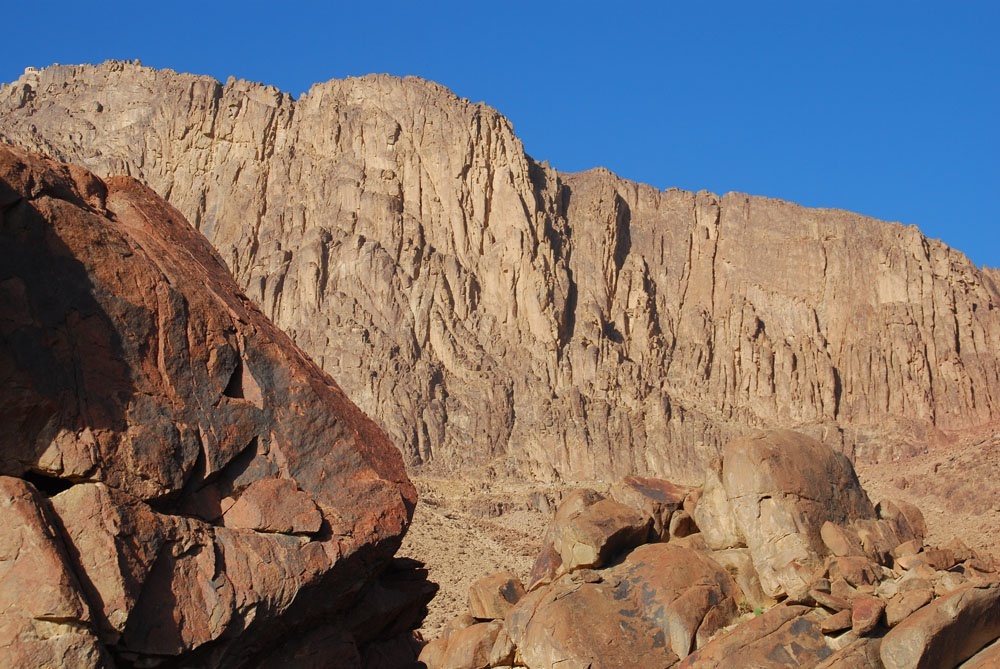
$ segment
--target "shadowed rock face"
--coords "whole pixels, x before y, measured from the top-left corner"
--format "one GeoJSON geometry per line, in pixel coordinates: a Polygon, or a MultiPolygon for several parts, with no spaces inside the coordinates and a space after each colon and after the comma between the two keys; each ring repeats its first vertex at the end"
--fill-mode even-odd
{"type": "Polygon", "coordinates": [[[757,427],[795,427],[871,462],[944,438],[940,430],[962,430],[1000,419],[1000,294],[995,270],[979,270],[963,256],[909,228],[840,211],[812,210],[766,198],[655,190],[598,170],[567,176],[529,159],[504,117],[425,81],[375,76],[319,84],[298,101],[269,87],[108,62],[102,66],[55,67],[28,74],[0,91],[0,136],[105,173],[135,175],[169,200],[209,238],[249,296],[388,431],[409,461],[456,469],[491,463],[520,475],[582,479],[648,473],[698,483],[704,466],[729,438],[757,427]]]}
{"type": "MultiPolygon", "coordinates": [[[[292,631],[321,621],[338,629],[337,643],[357,649],[394,623],[399,634],[431,593],[423,582],[394,577],[372,585],[390,565],[417,500],[398,451],[383,432],[241,292],[210,245],[177,212],[146,187],[126,176],[102,181],[85,171],[0,145],[0,424],[0,502],[26,517],[32,503],[40,520],[5,526],[0,543],[9,548],[25,543],[18,531],[46,535],[35,552],[4,550],[3,569],[30,569],[18,560],[55,565],[37,577],[60,585],[41,590],[25,579],[16,593],[5,579],[4,596],[20,603],[27,619],[51,621],[29,652],[37,660],[71,649],[77,658],[103,656],[87,639],[92,635],[120,662],[176,661],[186,666],[241,666],[262,662],[292,631]],[[58,604],[32,607],[35,596],[44,596],[58,604]]],[[[8,639],[17,616],[3,616],[0,634],[8,639]]],[[[24,647],[4,645],[4,652],[23,652],[24,647]]]]}

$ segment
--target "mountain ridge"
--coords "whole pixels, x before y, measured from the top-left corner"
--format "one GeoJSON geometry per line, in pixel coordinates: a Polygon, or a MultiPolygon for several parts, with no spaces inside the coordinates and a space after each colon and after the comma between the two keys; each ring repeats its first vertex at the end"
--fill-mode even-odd
{"type": "Polygon", "coordinates": [[[376,75],[315,84],[299,101],[269,86],[172,73],[122,62],[32,72],[0,90],[0,137],[105,174],[126,173],[146,181],[207,235],[253,300],[344,386],[346,393],[392,435],[409,462],[456,470],[472,468],[543,479],[591,478],[641,472],[694,482],[728,438],[764,426],[802,429],[865,461],[885,460],[950,440],[946,433],[986,426],[1000,420],[1000,275],[906,225],[888,224],[842,210],[810,209],[772,198],[655,188],[618,177],[601,168],[566,175],[527,156],[509,121],[486,104],[469,102],[427,80],[376,75]]]}

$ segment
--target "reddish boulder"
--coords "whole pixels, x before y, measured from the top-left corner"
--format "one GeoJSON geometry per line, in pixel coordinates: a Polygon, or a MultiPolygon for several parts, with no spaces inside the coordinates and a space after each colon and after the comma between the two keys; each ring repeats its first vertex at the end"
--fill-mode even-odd
{"type": "Polygon", "coordinates": [[[662,479],[633,476],[627,476],[614,484],[611,490],[612,497],[617,501],[637,509],[652,518],[652,536],[667,541],[672,515],[682,507],[687,497],[689,490],[662,479]]]}
{"type": "Polygon", "coordinates": [[[447,669],[487,669],[490,665],[490,654],[503,624],[499,622],[486,622],[475,624],[455,632],[448,638],[446,649],[438,665],[428,665],[447,669]]]}
{"type": "MultiPolygon", "coordinates": [[[[95,602],[95,621],[102,639],[131,664],[176,656],[199,666],[240,665],[268,655],[289,631],[320,621],[341,620],[353,644],[368,642],[363,632],[350,627],[348,613],[387,568],[406,528],[417,497],[397,449],[342,391],[243,295],[208,242],[150,190],[128,177],[101,181],[80,168],[65,166],[12,149],[0,148],[0,363],[3,390],[0,394],[0,474],[33,479],[50,495],[66,529],[69,565],[80,575],[84,595],[95,602]]],[[[420,604],[394,608],[419,616],[420,604]]],[[[417,588],[407,591],[418,600],[429,594],[417,588]]]]}
{"type": "Polygon", "coordinates": [[[886,605],[885,601],[876,597],[862,596],[853,600],[851,612],[852,632],[858,636],[864,636],[873,631],[880,622],[886,605]]]}
{"type": "Polygon", "coordinates": [[[46,510],[46,503],[30,484],[15,478],[0,476],[0,561],[0,667],[54,667],[58,666],[95,667],[111,666],[91,628],[90,613],[61,544],[58,531],[46,510]]]}
{"type": "Polygon", "coordinates": [[[829,657],[833,652],[827,645],[820,627],[822,618],[809,613],[810,609],[804,606],[780,605],[740,625],[690,655],[680,663],[679,669],[727,669],[734,666],[776,669],[787,667],[803,667],[814,666],[829,657]]]}
{"type": "Polygon", "coordinates": [[[886,669],[953,667],[972,656],[1000,636],[1000,585],[996,584],[984,587],[967,587],[932,602],[911,615],[886,634],[881,644],[880,657],[886,669]]]}
{"type": "Polygon", "coordinates": [[[529,590],[550,582],[560,575],[574,570],[604,566],[614,556],[641,544],[647,541],[652,521],[649,516],[631,507],[604,497],[593,491],[580,488],[567,495],[548,527],[543,542],[543,548],[535,562],[529,580],[529,590]]]}
{"type": "Polygon", "coordinates": [[[607,583],[583,583],[559,582],[529,594],[511,611],[506,620],[507,631],[516,648],[518,663],[530,667],[553,667],[604,669],[642,667],[668,667],[679,659],[669,649],[665,635],[630,602],[624,603],[615,598],[615,588],[607,583]]]}
{"type": "Polygon", "coordinates": [[[222,522],[226,527],[236,529],[249,529],[261,532],[288,534],[315,534],[319,532],[323,519],[322,515],[310,495],[299,490],[295,482],[289,479],[262,479],[252,483],[240,494],[238,499],[223,513],[222,522]]]}

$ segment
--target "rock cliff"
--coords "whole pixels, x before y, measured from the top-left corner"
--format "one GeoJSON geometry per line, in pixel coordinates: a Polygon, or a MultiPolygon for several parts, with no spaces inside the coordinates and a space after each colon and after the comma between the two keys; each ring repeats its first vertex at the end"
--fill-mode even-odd
{"type": "Polygon", "coordinates": [[[400,641],[434,591],[414,566],[392,561],[417,501],[398,450],[343,392],[243,295],[208,242],[147,187],[125,176],[99,181],[92,173],[0,145],[0,460],[0,506],[11,519],[0,530],[0,666],[285,666],[294,654],[297,666],[321,666],[335,649],[344,666],[361,666],[369,646],[400,641]]]}
{"type": "Polygon", "coordinates": [[[758,197],[658,190],[618,178],[604,169],[566,175],[528,158],[505,117],[424,80],[373,76],[318,84],[298,100],[271,87],[110,62],[97,66],[60,66],[29,73],[0,90],[0,137],[105,174],[129,174],[147,183],[181,211],[212,242],[248,295],[390,433],[408,462],[455,470],[479,465],[525,477],[580,479],[648,473],[694,483],[728,439],[760,426],[797,428],[868,462],[899,456],[1000,418],[1000,273],[977,269],[966,257],[910,227],[758,197]]]}

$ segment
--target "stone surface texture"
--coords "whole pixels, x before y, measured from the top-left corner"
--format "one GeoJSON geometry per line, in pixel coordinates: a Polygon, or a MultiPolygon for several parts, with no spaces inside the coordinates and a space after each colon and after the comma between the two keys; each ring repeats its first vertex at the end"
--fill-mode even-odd
{"type": "MultiPolygon", "coordinates": [[[[459,471],[475,465],[542,479],[584,480],[638,473],[700,485],[704,467],[730,438],[760,427],[795,427],[868,462],[916,453],[956,432],[1000,419],[1000,275],[910,228],[841,211],[812,209],[761,197],[659,190],[618,178],[604,169],[566,175],[530,158],[501,114],[420,79],[373,76],[320,83],[297,99],[270,87],[233,79],[227,82],[115,61],[96,66],[55,66],[25,75],[0,89],[0,137],[105,174],[127,174],[144,181],[176,207],[210,240],[250,298],[346,389],[347,394],[387,431],[410,462],[459,471]]],[[[64,467],[88,467],[86,447],[65,454],[64,467]]]]}
{"type": "Polygon", "coordinates": [[[92,666],[105,648],[118,660],[141,666],[175,662],[184,666],[235,667],[260,663],[292,631],[319,620],[341,629],[324,639],[363,655],[363,644],[400,633],[395,616],[415,623],[430,592],[419,578],[405,587],[383,582],[417,500],[399,452],[384,433],[242,293],[209,243],[152,190],[127,176],[102,181],[85,171],[0,145],[0,441],[0,475],[4,476],[3,595],[15,609],[4,608],[4,652],[26,652],[43,667],[47,653],[61,654],[71,666],[92,666]],[[19,620],[35,622],[12,633],[19,620]]]}
{"type": "MultiPolygon", "coordinates": [[[[702,536],[712,529],[708,524],[685,536],[649,534],[640,546],[622,546],[616,558],[591,566],[560,561],[550,542],[575,519],[609,502],[593,489],[580,488],[565,495],[548,528],[535,569],[559,567],[545,572],[513,606],[484,607],[476,601],[510,579],[505,573],[488,577],[470,586],[469,612],[454,618],[420,656],[430,669],[521,666],[539,669],[637,667],[718,667],[884,669],[927,667],[950,669],[973,657],[977,666],[991,666],[1000,629],[1000,573],[981,570],[977,552],[952,541],[947,550],[924,545],[916,555],[948,553],[952,558],[890,567],[866,555],[836,556],[821,532],[842,523],[850,531],[859,521],[884,530],[882,541],[899,534],[893,553],[922,528],[922,514],[912,506],[884,501],[874,507],[857,484],[853,470],[844,456],[803,435],[782,431],[735,439],[726,446],[724,468],[738,464],[739,479],[723,490],[729,512],[746,516],[733,524],[751,537],[751,548],[715,547],[702,536]],[[765,595],[757,571],[777,576],[789,591],[765,595]],[[761,500],[776,500],[776,507],[755,517],[756,529],[741,504],[759,505],[761,500]],[[768,514],[795,519],[783,532],[772,532],[768,514]],[[485,617],[501,629],[486,636],[485,617]],[[794,571],[797,583],[781,579],[794,571]],[[786,544],[791,535],[798,535],[791,549],[786,544]],[[801,569],[788,570],[789,558],[801,569]]],[[[649,520],[663,510],[645,494],[619,494],[634,487],[634,476],[608,486],[649,520]]],[[[714,496],[696,489],[687,494],[695,513],[714,496]]],[[[643,490],[676,490],[668,481],[645,479],[643,490]]],[[[721,519],[722,507],[701,516],[707,523],[721,519]]],[[[612,529],[616,515],[603,514],[612,529]]]]}

